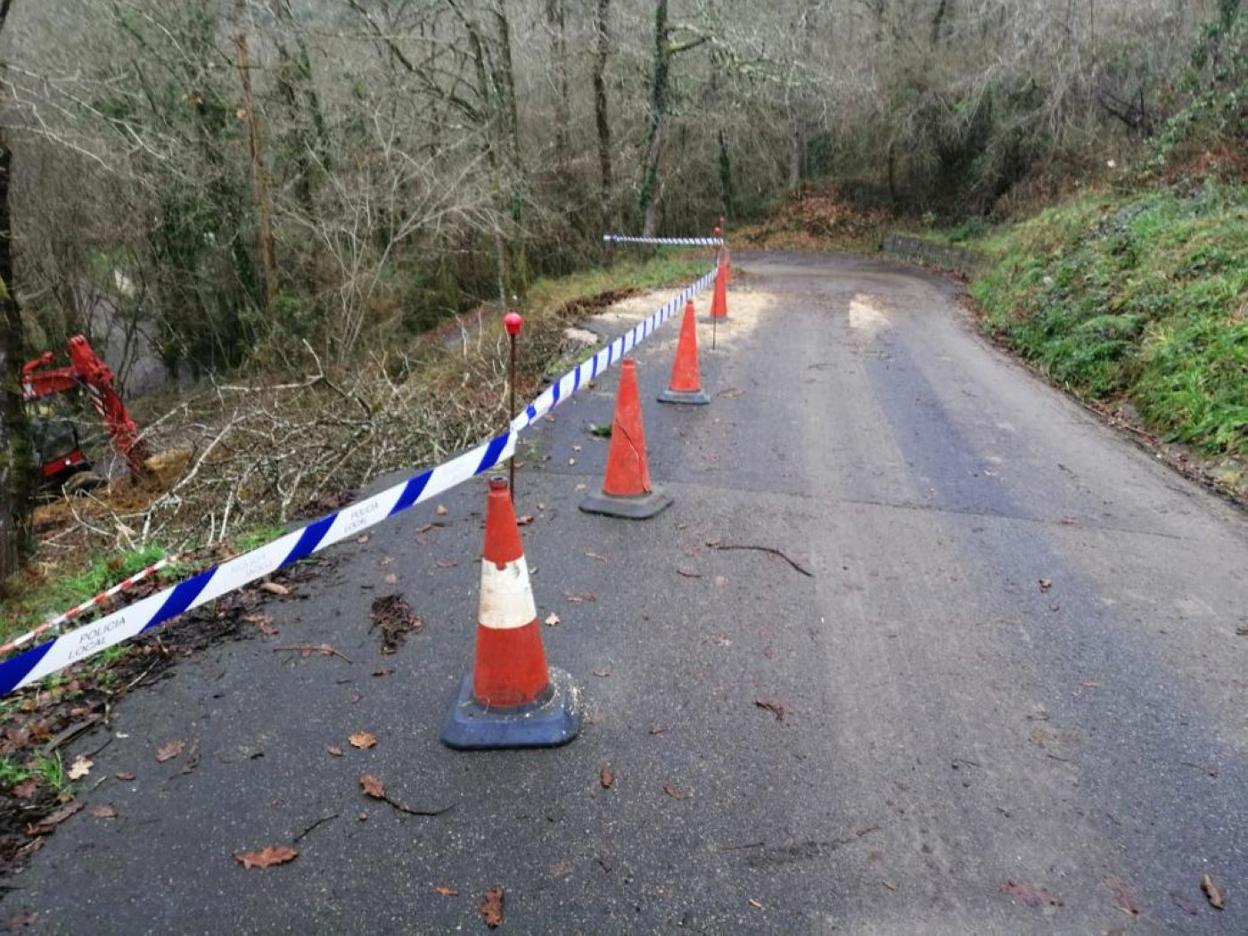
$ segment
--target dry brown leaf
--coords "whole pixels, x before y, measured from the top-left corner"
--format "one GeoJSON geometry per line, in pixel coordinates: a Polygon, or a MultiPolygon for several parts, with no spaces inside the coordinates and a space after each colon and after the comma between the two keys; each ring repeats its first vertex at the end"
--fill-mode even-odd
{"type": "Polygon", "coordinates": [[[186,742],[183,740],[172,740],[159,748],[156,753],[155,758],[158,763],[163,763],[176,757],[182,753],[186,747],[186,742]]]}
{"type": "Polygon", "coordinates": [[[276,596],[288,596],[292,593],[289,588],[276,582],[264,582],[258,587],[262,590],[276,596]]]}
{"type": "Polygon", "coordinates": [[[1050,579],[1044,578],[1038,579],[1038,585],[1041,593],[1047,593],[1052,587],[1053,583],[1050,579]]]}
{"type": "Polygon", "coordinates": [[[504,919],[503,909],[505,890],[500,886],[492,888],[485,893],[480,905],[480,912],[483,921],[488,928],[493,929],[501,925],[504,919]]]}
{"type": "Polygon", "coordinates": [[[118,814],[117,809],[111,804],[103,803],[90,806],[89,811],[93,817],[100,819],[112,819],[117,818],[118,814]]]}
{"type": "Polygon", "coordinates": [[[13,787],[12,791],[13,795],[20,799],[25,800],[31,799],[36,795],[38,787],[38,779],[31,778],[13,787]]]}
{"type": "Polygon", "coordinates": [[[265,868],[286,863],[297,857],[298,851],[293,847],[281,845],[266,847],[258,851],[234,853],[233,857],[246,869],[257,868],[265,868]]]}
{"type": "Polygon", "coordinates": [[[554,627],[559,625],[561,623],[561,619],[555,612],[551,612],[544,622],[548,626],[554,627]]]}
{"type": "Polygon", "coordinates": [[[1201,883],[1201,889],[1204,893],[1209,903],[1214,909],[1223,910],[1225,905],[1225,894],[1216,884],[1210,875],[1207,873],[1202,876],[1201,883]]]}
{"type": "Polygon", "coordinates": [[[372,734],[368,732],[358,732],[349,736],[349,743],[354,747],[358,749],[369,749],[376,745],[377,741],[376,737],[372,734]]]}
{"type": "Polygon", "coordinates": [[[366,533],[356,538],[356,543],[361,544],[365,544],[370,540],[370,535],[366,533]]]}
{"type": "Polygon", "coordinates": [[[115,778],[120,781],[127,782],[133,781],[135,778],[135,773],[126,771],[128,772],[119,772],[115,774],[115,778]]]}
{"type": "Polygon", "coordinates": [[[451,560],[442,559],[436,560],[435,565],[439,568],[444,569],[448,569],[457,567],[459,563],[457,560],[451,560]]]}
{"type": "Polygon", "coordinates": [[[1026,883],[1008,880],[1000,886],[1000,891],[1013,899],[1029,907],[1038,907],[1046,905],[1055,906],[1062,906],[1062,901],[1053,894],[1026,883]]]}
{"type": "Polygon", "coordinates": [[[386,796],[383,783],[378,777],[368,774],[361,774],[359,780],[363,792],[369,797],[380,800],[385,800],[386,796]]]}
{"type": "Polygon", "coordinates": [[[670,784],[663,785],[663,791],[670,797],[677,800],[686,800],[689,796],[689,792],[678,788],[670,784]]]}
{"type": "Polygon", "coordinates": [[[586,551],[585,556],[592,559],[603,562],[607,562],[608,561],[605,556],[604,556],[592,551],[586,551]]]}
{"type": "Polygon", "coordinates": [[[764,909],[764,905],[759,901],[751,898],[747,900],[747,904],[752,907],[760,910],[764,909]]]}
{"type": "Polygon", "coordinates": [[[454,887],[443,885],[438,885],[434,887],[434,891],[438,894],[444,896],[458,896],[459,894],[458,890],[454,887]]]}
{"type": "Polygon", "coordinates": [[[614,783],[615,776],[612,770],[609,766],[604,765],[600,771],[600,783],[603,789],[610,789],[614,783]]]}
{"type": "Polygon", "coordinates": [[[577,591],[575,592],[564,592],[565,599],[571,603],[596,602],[596,597],[591,591],[577,591]]]}
{"type": "Polygon", "coordinates": [[[671,727],[670,725],[659,723],[652,726],[649,732],[652,735],[658,735],[670,731],[671,727]]]}
{"type": "Polygon", "coordinates": [[[79,754],[72,763],[66,773],[66,777],[70,780],[80,780],[88,775],[93,764],[93,762],[83,754],[79,754]]]}
{"type": "Polygon", "coordinates": [[[677,574],[683,577],[694,579],[701,578],[702,574],[695,571],[685,569],[678,567],[676,567],[677,574]]]}
{"type": "Polygon", "coordinates": [[[611,672],[610,668],[602,668],[593,670],[593,675],[601,678],[605,678],[611,676],[611,672]]]}
{"type": "Polygon", "coordinates": [[[444,505],[438,504],[435,509],[436,515],[440,516],[444,516],[448,515],[449,511],[444,505]]]}
{"type": "Polygon", "coordinates": [[[397,584],[398,579],[396,573],[388,573],[384,578],[384,582],[389,585],[393,585],[397,584]]]}
{"type": "Polygon", "coordinates": [[[35,834],[44,834],[74,815],[82,809],[82,803],[74,800],[40,820],[35,826],[35,834]]]}
{"type": "Polygon", "coordinates": [[[517,526],[526,526],[531,524],[535,519],[533,515],[525,514],[516,518],[517,526]]]}
{"type": "Polygon", "coordinates": [[[1140,912],[1136,905],[1132,894],[1126,882],[1115,876],[1110,876],[1105,883],[1113,895],[1118,908],[1130,916],[1138,916],[1140,912]]]}
{"type": "Polygon", "coordinates": [[[326,748],[327,753],[332,756],[339,757],[345,756],[341,747],[334,745],[328,745],[326,748]]]}

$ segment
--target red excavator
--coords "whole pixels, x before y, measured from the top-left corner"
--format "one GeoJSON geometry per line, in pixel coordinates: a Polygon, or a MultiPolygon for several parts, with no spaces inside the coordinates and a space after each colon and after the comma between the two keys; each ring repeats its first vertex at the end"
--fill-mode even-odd
{"type": "Polygon", "coordinates": [[[69,366],[54,366],[55,356],[49,351],[22,366],[23,395],[34,433],[37,465],[44,485],[55,490],[80,490],[103,483],[82,450],[76,427],[70,415],[56,401],[57,396],[84,388],[111,438],[114,448],[124,458],[135,478],[147,474],[143,463],[148,457],[147,447],[117,391],[112,370],[97,355],[83,336],[75,336],[68,340],[69,366]]]}

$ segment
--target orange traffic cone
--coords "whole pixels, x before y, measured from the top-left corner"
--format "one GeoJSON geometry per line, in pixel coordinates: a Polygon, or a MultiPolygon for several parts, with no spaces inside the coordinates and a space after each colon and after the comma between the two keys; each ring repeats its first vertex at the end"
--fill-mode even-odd
{"type": "Polygon", "coordinates": [[[579,693],[566,673],[548,668],[519,532],[506,479],[497,476],[489,481],[474,670],[465,677],[442,732],[442,742],[455,749],[482,749],[559,746],[575,738],[580,726],[579,693]]]}
{"type": "Polygon", "coordinates": [[[679,404],[705,405],[710,403],[710,399],[701,387],[694,305],[690,298],[685,307],[669,388],[658,396],[659,402],[679,404]]]}
{"type": "Polygon", "coordinates": [[[726,297],[727,275],[727,268],[722,258],[717,268],[712,301],[708,322],[725,322],[728,317],[728,311],[726,297]]]}
{"type": "Polygon", "coordinates": [[[579,506],[585,512],[632,519],[648,519],[672,504],[672,499],[651,485],[647,461],[644,431],[636,378],[635,362],[631,357],[621,360],[621,373],[602,493],[589,495],[579,506]]]}

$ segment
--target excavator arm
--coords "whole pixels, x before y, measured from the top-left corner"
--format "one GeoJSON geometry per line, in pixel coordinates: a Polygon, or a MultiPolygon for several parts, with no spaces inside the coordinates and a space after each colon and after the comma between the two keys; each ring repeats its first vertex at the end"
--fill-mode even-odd
{"type": "Polygon", "coordinates": [[[68,341],[68,350],[71,363],[68,367],[51,367],[55,357],[49,352],[23,365],[23,396],[26,401],[33,401],[82,386],[87,390],[94,408],[108,431],[115,449],[126,461],[132,473],[138,478],[147,474],[144,462],[149,456],[147,447],[116,389],[114,375],[106,363],[99,358],[83,336],[75,336],[68,341]]]}

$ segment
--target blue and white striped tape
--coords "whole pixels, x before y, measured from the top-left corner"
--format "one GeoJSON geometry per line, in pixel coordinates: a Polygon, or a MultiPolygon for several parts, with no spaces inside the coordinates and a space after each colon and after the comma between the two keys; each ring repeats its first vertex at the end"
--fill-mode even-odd
{"type": "Polygon", "coordinates": [[[678,246],[722,246],[724,242],[722,238],[710,237],[699,238],[681,237],[645,237],[608,234],[603,236],[604,242],[678,246]]]}
{"type": "Polygon", "coordinates": [[[640,323],[554,383],[516,417],[508,432],[366,499],[317,520],[255,550],[236,557],[130,605],[0,663],[0,696],[28,685],[99,652],[156,627],[177,616],[260,579],[434,497],[502,463],[513,455],[518,434],[628,353],[694,296],[712,283],[716,272],[712,270],[640,323]]]}

